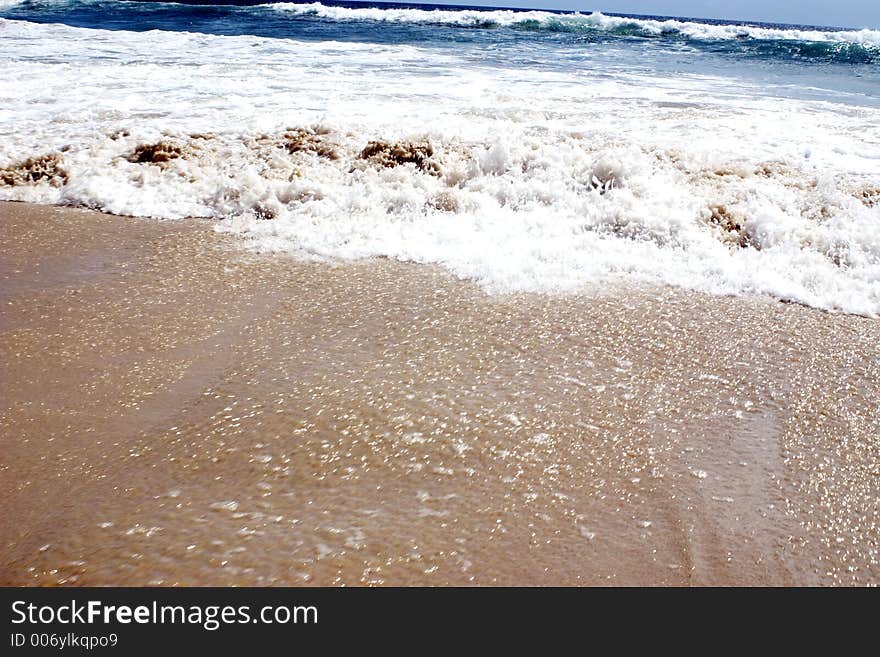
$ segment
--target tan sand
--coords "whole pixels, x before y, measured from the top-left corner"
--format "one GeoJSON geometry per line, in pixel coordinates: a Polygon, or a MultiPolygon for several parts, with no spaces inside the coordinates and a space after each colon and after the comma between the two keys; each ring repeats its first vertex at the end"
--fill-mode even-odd
{"type": "Polygon", "coordinates": [[[0,204],[0,584],[228,585],[321,584],[877,584],[880,579],[880,322],[761,299],[719,298],[662,288],[616,288],[569,297],[492,297],[436,268],[384,260],[332,265],[250,253],[203,222],[160,222],[17,204],[0,204]]]}

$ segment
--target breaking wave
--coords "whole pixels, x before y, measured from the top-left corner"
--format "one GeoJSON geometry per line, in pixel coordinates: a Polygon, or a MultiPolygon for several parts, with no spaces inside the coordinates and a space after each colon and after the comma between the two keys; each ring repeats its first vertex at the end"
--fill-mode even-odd
{"type": "MultiPolygon", "coordinates": [[[[568,292],[615,280],[666,284],[713,294],[762,294],[828,310],[878,317],[880,304],[880,107],[850,104],[839,94],[823,93],[817,98],[767,96],[766,81],[710,72],[672,73],[628,66],[630,50],[595,48],[596,65],[541,68],[503,58],[489,62],[465,50],[400,43],[316,41],[164,31],[122,32],[0,19],[0,61],[9,80],[0,105],[0,199],[89,207],[112,213],[173,219],[197,216],[215,219],[217,228],[240,236],[253,248],[319,259],[386,257],[439,265],[494,292],[568,292]]],[[[554,58],[561,51],[551,42],[543,55],[554,58]]]]}
{"type": "Polygon", "coordinates": [[[441,264],[462,277],[473,278],[492,291],[566,292],[594,282],[622,277],[724,294],[759,293],[823,308],[874,316],[880,314],[880,187],[838,182],[782,161],[706,161],[683,150],[660,149],[636,143],[597,140],[575,133],[548,134],[519,132],[517,137],[473,142],[436,132],[392,139],[342,126],[296,126],[274,134],[166,134],[151,140],[136,130],[119,130],[65,152],[36,154],[0,165],[0,198],[85,206],[120,214],[178,218],[200,216],[221,220],[217,229],[243,235],[255,248],[319,258],[360,258],[378,256],[441,264]]]}
{"type": "MultiPolygon", "coordinates": [[[[619,38],[678,41],[760,58],[787,58],[799,60],[853,64],[871,64],[880,62],[880,31],[754,24],[669,18],[629,17],[599,13],[559,13],[539,10],[463,9],[327,5],[318,2],[308,3],[281,2],[246,6],[158,2],[128,2],[131,11],[148,21],[161,18],[163,29],[168,25],[168,16],[178,16],[185,22],[191,17],[200,20],[207,16],[222,16],[234,22],[246,18],[255,32],[268,35],[267,14],[304,21],[313,20],[326,22],[449,27],[459,29],[507,29],[519,34],[562,33],[576,40],[619,38]]],[[[70,20],[65,14],[68,10],[90,8],[98,19],[105,16],[113,22],[120,19],[119,3],[112,0],[0,0],[0,10],[48,12],[41,20],[64,22],[70,20]]],[[[229,22],[220,28],[229,29],[229,22]]]]}
{"type": "Polygon", "coordinates": [[[760,25],[693,21],[677,19],[658,19],[611,16],[597,12],[586,14],[564,14],[542,11],[482,10],[472,9],[462,10],[366,7],[358,8],[324,5],[320,3],[272,3],[261,7],[296,17],[312,17],[336,21],[360,21],[447,26],[479,29],[506,28],[523,31],[571,33],[575,35],[642,38],[647,39],[675,39],[696,42],[724,42],[741,52],[760,57],[787,57],[811,60],[869,64],[880,61],[880,31],[868,29],[856,30],[764,26],[760,25]]]}
{"type": "Polygon", "coordinates": [[[720,40],[751,39],[767,41],[798,41],[820,43],[841,43],[880,48],[880,31],[867,29],[858,30],[806,28],[787,28],[733,23],[699,22],[676,19],[660,19],[636,18],[606,15],[600,12],[564,14],[537,10],[529,11],[468,9],[464,10],[365,7],[359,8],[325,5],[318,3],[282,3],[260,5],[273,10],[293,15],[318,17],[337,21],[360,20],[384,22],[416,23],[480,28],[499,27],[555,31],[601,31],[630,36],[653,37],[676,36],[702,40],[720,40]]]}

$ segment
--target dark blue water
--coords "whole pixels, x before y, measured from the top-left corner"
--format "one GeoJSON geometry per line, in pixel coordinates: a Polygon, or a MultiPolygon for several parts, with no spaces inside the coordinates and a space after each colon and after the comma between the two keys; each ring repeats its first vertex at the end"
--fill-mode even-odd
{"type": "Polygon", "coordinates": [[[467,48],[483,61],[496,57],[505,64],[549,68],[574,66],[585,51],[606,49],[623,52],[630,69],[639,72],[734,75],[779,89],[789,86],[801,97],[837,92],[854,96],[849,102],[874,104],[880,97],[880,32],[860,32],[824,27],[783,25],[683,18],[691,27],[681,30],[670,22],[660,31],[649,22],[670,20],[653,16],[622,16],[628,19],[609,27],[573,20],[570,12],[544,12],[545,19],[536,20],[521,10],[523,20],[499,20],[498,11],[489,9],[462,24],[460,13],[477,9],[465,6],[343,2],[325,1],[321,6],[332,9],[399,9],[440,10],[435,20],[376,20],[353,13],[327,17],[326,12],[281,11],[270,5],[250,2],[200,4],[101,0],[27,0],[11,6],[0,6],[0,17],[109,30],[150,30],[185,31],[219,35],[252,35],[282,39],[424,45],[439,48],[467,48]],[[699,26],[739,26],[736,38],[718,38],[710,30],[700,31],[699,26]],[[803,31],[821,35],[817,38],[790,38],[803,31]]]}

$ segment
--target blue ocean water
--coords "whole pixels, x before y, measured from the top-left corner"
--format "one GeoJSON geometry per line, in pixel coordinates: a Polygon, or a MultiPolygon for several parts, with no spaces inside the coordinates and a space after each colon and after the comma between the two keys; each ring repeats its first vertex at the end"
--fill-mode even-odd
{"type": "Polygon", "coordinates": [[[801,25],[788,25],[688,18],[610,14],[606,16],[626,19],[609,25],[576,19],[572,13],[541,10],[539,19],[528,14],[530,10],[497,10],[460,5],[404,4],[325,1],[321,3],[191,2],[176,3],[117,0],[9,0],[0,3],[0,17],[99,29],[143,31],[152,30],[196,32],[219,35],[247,35],[298,40],[429,45],[433,47],[471,50],[476,58],[545,69],[579,66],[583,50],[608,51],[608,60],[601,63],[615,69],[669,73],[735,74],[774,85],[776,93],[805,97],[821,97],[823,91],[855,94],[853,102],[880,103],[880,32],[801,25]],[[279,7],[290,7],[292,11],[278,11],[279,7]],[[407,9],[420,13],[406,16],[407,9]],[[367,14],[365,8],[379,10],[367,14]]]}

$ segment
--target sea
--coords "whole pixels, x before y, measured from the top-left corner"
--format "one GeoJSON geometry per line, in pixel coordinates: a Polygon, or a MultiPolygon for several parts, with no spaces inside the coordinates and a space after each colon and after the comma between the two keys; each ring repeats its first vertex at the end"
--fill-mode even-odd
{"type": "Polygon", "coordinates": [[[0,0],[0,200],[92,208],[106,213],[182,221],[208,217],[219,231],[239,236],[242,248],[290,257],[330,262],[383,257],[438,266],[480,285],[489,294],[531,293],[566,296],[621,283],[671,286],[716,295],[762,295],[827,311],[880,316],[880,30],[627,15],[585,10],[579,13],[428,5],[343,2],[243,4],[204,4],[94,0],[0,0]]]}

